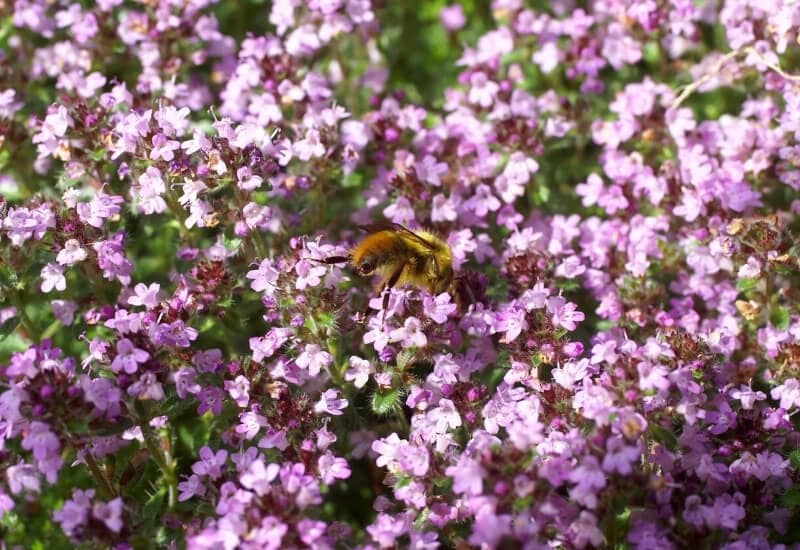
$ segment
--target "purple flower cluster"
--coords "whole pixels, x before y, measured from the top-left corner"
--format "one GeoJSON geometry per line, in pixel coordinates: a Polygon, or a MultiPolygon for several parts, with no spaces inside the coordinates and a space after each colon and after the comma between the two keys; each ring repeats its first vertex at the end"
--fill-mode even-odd
{"type": "MultiPolygon", "coordinates": [[[[583,9],[563,0],[536,11],[519,0],[493,0],[491,27],[459,51],[456,76],[432,107],[394,88],[380,44],[389,8],[371,0],[275,0],[268,9],[269,31],[228,37],[207,0],[81,3],[16,0],[0,55],[0,72],[10,84],[0,91],[0,141],[17,151],[0,183],[0,468],[0,514],[24,514],[28,503],[50,503],[40,514],[73,542],[128,548],[177,539],[189,549],[463,547],[783,548],[800,539],[800,424],[800,247],[796,246],[800,205],[800,78],[787,69],[800,20],[800,2],[598,1],[583,9]],[[394,288],[377,297],[347,268],[319,261],[348,253],[362,226],[378,220],[430,228],[447,240],[457,276],[452,291],[433,296],[413,288],[394,288]],[[724,49],[707,37],[724,36],[724,49]]],[[[455,40],[472,25],[463,5],[453,4],[436,13],[439,30],[455,40]]]]}

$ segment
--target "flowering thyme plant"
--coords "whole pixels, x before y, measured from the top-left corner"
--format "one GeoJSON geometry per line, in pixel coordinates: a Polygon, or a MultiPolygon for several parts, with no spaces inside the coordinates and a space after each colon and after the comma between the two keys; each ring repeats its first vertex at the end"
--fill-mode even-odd
{"type": "Polygon", "coordinates": [[[800,244],[800,63],[797,2],[599,0],[579,8],[574,2],[464,1],[276,0],[272,2],[15,0],[0,12],[0,539],[10,547],[255,548],[768,548],[800,542],[800,244]],[[348,268],[319,262],[346,253],[362,237],[359,227],[379,220],[432,229],[450,244],[457,285],[436,296],[411,288],[391,288],[386,302],[348,268]]]}

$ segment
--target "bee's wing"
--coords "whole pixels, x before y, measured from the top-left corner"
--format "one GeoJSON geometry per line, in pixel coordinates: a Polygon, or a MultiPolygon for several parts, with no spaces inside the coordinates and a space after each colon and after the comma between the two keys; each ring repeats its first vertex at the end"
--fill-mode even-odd
{"type": "Polygon", "coordinates": [[[406,235],[430,250],[436,250],[436,247],[429,241],[408,228],[400,224],[391,222],[379,222],[360,226],[359,227],[363,230],[370,233],[381,231],[395,231],[406,235]]]}

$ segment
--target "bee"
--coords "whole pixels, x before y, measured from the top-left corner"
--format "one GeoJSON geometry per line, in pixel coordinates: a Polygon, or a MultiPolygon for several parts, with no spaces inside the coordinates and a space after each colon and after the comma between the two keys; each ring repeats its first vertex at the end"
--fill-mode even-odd
{"type": "MultiPolygon", "coordinates": [[[[455,279],[450,248],[446,242],[432,233],[423,230],[413,231],[397,223],[381,223],[361,227],[369,233],[345,256],[332,256],[319,261],[326,264],[349,263],[359,276],[366,277],[375,275],[380,278],[376,288],[380,296],[384,291],[397,287],[413,287],[435,295],[447,291],[453,293],[455,279]]],[[[383,295],[383,310],[388,306],[389,292],[383,295]]]]}

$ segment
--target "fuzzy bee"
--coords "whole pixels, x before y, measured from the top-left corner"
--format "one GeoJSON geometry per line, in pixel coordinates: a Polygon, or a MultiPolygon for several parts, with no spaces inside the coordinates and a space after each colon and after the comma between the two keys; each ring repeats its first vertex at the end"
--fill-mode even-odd
{"type": "MultiPolygon", "coordinates": [[[[422,230],[413,231],[397,223],[372,224],[361,228],[369,233],[345,256],[333,256],[318,261],[327,264],[349,263],[359,276],[379,276],[379,281],[376,287],[379,296],[385,290],[397,287],[413,287],[435,295],[447,291],[453,293],[455,280],[450,247],[445,241],[428,231],[422,230]]],[[[389,293],[383,296],[383,308],[387,308],[389,293]]]]}

